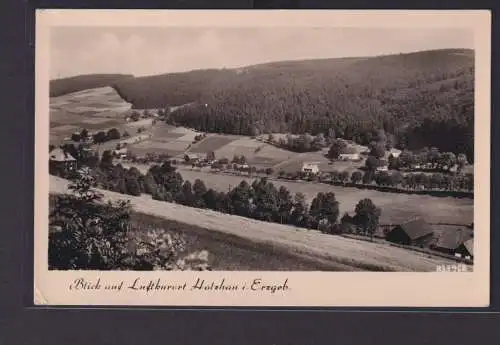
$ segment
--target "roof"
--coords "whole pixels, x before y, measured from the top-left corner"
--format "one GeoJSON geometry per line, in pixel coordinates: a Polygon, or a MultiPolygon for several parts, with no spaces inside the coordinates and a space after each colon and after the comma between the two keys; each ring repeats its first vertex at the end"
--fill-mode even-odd
{"type": "Polygon", "coordinates": [[[474,242],[473,238],[471,238],[463,243],[464,246],[467,251],[472,255],[473,255],[474,250],[473,246],[474,242]]]}
{"type": "Polygon", "coordinates": [[[53,161],[61,162],[70,161],[76,161],[76,159],[68,153],[63,151],[61,148],[54,148],[49,154],[49,159],[53,161]]]}
{"type": "Polygon", "coordinates": [[[191,159],[199,158],[198,157],[198,155],[193,153],[188,153],[184,156],[186,156],[191,159]]]}
{"type": "Polygon", "coordinates": [[[397,155],[401,154],[402,152],[401,150],[393,148],[391,148],[389,152],[390,154],[397,155]]]}
{"type": "Polygon", "coordinates": [[[128,149],[126,148],[122,148],[114,151],[118,154],[126,154],[128,153],[128,149]]]}
{"type": "Polygon", "coordinates": [[[427,222],[421,218],[418,218],[411,220],[399,225],[403,230],[407,234],[411,240],[414,240],[425,236],[433,233],[433,230],[427,222]]]}
{"type": "Polygon", "coordinates": [[[436,243],[436,248],[443,248],[453,250],[457,249],[460,245],[469,240],[470,240],[473,234],[470,229],[458,229],[455,228],[451,229],[447,229],[442,232],[436,243]]]}

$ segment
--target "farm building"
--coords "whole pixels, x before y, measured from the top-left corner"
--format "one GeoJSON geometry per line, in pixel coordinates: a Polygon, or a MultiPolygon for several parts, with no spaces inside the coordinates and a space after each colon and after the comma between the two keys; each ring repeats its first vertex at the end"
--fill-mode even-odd
{"type": "Polygon", "coordinates": [[[186,155],[185,153],[184,159],[186,162],[190,162],[191,163],[196,162],[200,160],[200,158],[197,154],[191,153],[187,153],[186,155]]]}
{"type": "Polygon", "coordinates": [[[427,222],[421,218],[417,218],[396,226],[386,235],[386,240],[395,243],[406,245],[412,245],[423,246],[429,243],[433,236],[433,230],[427,222]]]}
{"type": "Polygon", "coordinates": [[[118,157],[122,158],[122,159],[126,157],[128,153],[128,149],[124,147],[117,150],[114,150],[114,154],[118,157]]]}
{"type": "Polygon", "coordinates": [[[433,245],[433,249],[447,254],[454,255],[457,250],[463,243],[467,241],[473,237],[473,232],[469,229],[458,229],[454,228],[452,229],[448,229],[442,232],[435,245],[433,245]]]}
{"type": "Polygon", "coordinates": [[[315,174],[319,172],[319,168],[317,163],[305,163],[307,162],[303,163],[301,171],[305,173],[311,173],[315,174]]]}
{"type": "Polygon", "coordinates": [[[49,160],[50,168],[54,168],[69,171],[76,169],[76,159],[68,153],[64,151],[60,148],[56,148],[49,152],[49,160]]]}
{"type": "Polygon", "coordinates": [[[234,165],[233,163],[233,167],[238,170],[246,170],[250,168],[248,164],[239,164],[235,163],[234,165]]]}
{"type": "Polygon", "coordinates": [[[360,156],[359,153],[343,153],[341,154],[340,154],[338,159],[340,160],[347,161],[355,161],[360,160],[360,156]]]}
{"type": "Polygon", "coordinates": [[[386,152],[386,156],[389,157],[391,154],[394,158],[398,158],[400,155],[402,151],[394,148],[390,149],[390,150],[386,152]]]}
{"type": "Polygon", "coordinates": [[[455,252],[455,254],[468,259],[473,259],[474,253],[474,242],[473,238],[471,238],[460,245],[455,252]]]}

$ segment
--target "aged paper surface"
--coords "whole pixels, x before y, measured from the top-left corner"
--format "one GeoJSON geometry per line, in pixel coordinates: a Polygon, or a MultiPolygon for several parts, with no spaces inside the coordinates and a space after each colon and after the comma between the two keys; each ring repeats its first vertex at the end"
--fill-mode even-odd
{"type": "Polygon", "coordinates": [[[489,305],[490,179],[490,57],[491,17],[488,11],[172,11],[130,10],[38,10],[36,21],[36,78],[35,219],[35,242],[34,303],[38,305],[128,305],[161,306],[355,306],[364,307],[383,306],[392,307],[480,307],[489,305]],[[49,176],[48,172],[49,118],[50,114],[49,81],[55,77],[50,73],[51,30],[62,27],[101,28],[124,27],[128,28],[161,27],[188,28],[263,28],[271,31],[278,28],[323,28],[328,27],[370,29],[466,29],[473,33],[473,43],[475,67],[474,180],[474,262],[473,269],[466,272],[444,272],[458,270],[443,259],[443,266],[434,272],[345,272],[285,270],[239,271],[109,271],[49,270],[48,259],[49,176]]]}

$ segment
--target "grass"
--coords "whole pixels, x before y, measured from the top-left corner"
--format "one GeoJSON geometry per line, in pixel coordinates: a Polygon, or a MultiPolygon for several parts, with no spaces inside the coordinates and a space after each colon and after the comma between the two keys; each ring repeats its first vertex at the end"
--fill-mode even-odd
{"type": "Polygon", "coordinates": [[[97,88],[85,90],[50,98],[50,111],[51,143],[56,144],[60,144],[64,137],[69,136],[76,130],[80,130],[84,128],[88,130],[107,130],[114,127],[118,127],[125,122],[121,114],[131,105],[121,99],[119,95],[110,87],[97,88]]]}
{"type": "Polygon", "coordinates": [[[206,250],[210,253],[209,258],[209,265],[214,270],[262,271],[267,270],[275,271],[286,270],[309,271],[344,271],[350,269],[342,265],[313,260],[291,254],[285,251],[280,251],[269,245],[260,245],[257,250],[255,245],[238,237],[210,231],[204,228],[138,212],[132,212],[132,228],[144,229],[159,228],[165,229],[171,232],[183,235],[186,241],[187,252],[206,250]]]}
{"type": "Polygon", "coordinates": [[[295,173],[301,170],[303,162],[315,162],[318,166],[319,170],[322,172],[342,171],[346,170],[350,173],[358,169],[364,165],[363,161],[358,162],[348,161],[331,161],[323,155],[322,151],[318,152],[312,152],[298,155],[293,159],[283,163],[275,167],[276,172],[283,171],[286,173],[295,173]]]}
{"type": "MultiPolygon", "coordinates": [[[[294,182],[290,181],[271,181],[277,186],[284,186],[294,194],[300,192],[304,194],[309,204],[318,192],[334,192],[339,203],[340,213],[348,212],[352,214],[356,205],[360,199],[369,198],[382,209],[381,224],[396,224],[417,216],[422,217],[431,223],[438,223],[469,224],[473,222],[473,200],[448,197],[443,198],[421,195],[415,195],[399,194],[329,185],[325,184],[301,181],[294,182]]],[[[238,185],[243,179],[250,183],[255,179],[229,175],[218,175],[213,173],[190,170],[181,170],[180,172],[183,178],[192,182],[198,178],[203,180],[208,188],[213,188],[221,191],[225,191],[238,185]]]]}
{"type": "Polygon", "coordinates": [[[166,142],[157,141],[153,140],[146,140],[139,143],[135,144],[129,146],[129,150],[134,154],[141,156],[145,155],[147,153],[152,153],[174,155],[184,152],[189,144],[189,142],[182,140],[174,140],[166,142]]]}
{"type": "Polygon", "coordinates": [[[214,151],[217,158],[227,158],[231,160],[235,155],[242,155],[246,157],[248,164],[261,168],[273,167],[275,165],[281,162],[297,155],[297,154],[286,150],[280,149],[268,144],[263,143],[248,137],[227,136],[230,138],[235,138],[237,139],[225,145],[214,151]]]}
{"type": "Polygon", "coordinates": [[[235,139],[229,136],[219,135],[213,135],[206,138],[201,141],[194,147],[189,151],[195,153],[206,153],[217,150],[230,143],[234,141],[235,139]]]}
{"type": "MultiPolygon", "coordinates": [[[[128,196],[108,191],[100,191],[103,195],[105,200],[119,200],[128,199],[136,212],[158,217],[172,221],[187,224],[200,234],[207,233],[209,237],[220,238],[231,246],[231,238],[236,241],[243,241],[256,251],[268,253],[268,249],[273,253],[287,253],[302,260],[312,261],[322,265],[330,264],[333,270],[360,270],[383,271],[435,271],[437,265],[454,262],[448,260],[383,244],[362,241],[324,234],[314,231],[273,223],[266,223],[242,217],[224,214],[208,210],[197,209],[154,200],[149,195],[143,195],[139,197],[128,196]]],[[[67,181],[51,175],[50,180],[50,193],[67,193],[67,181]]],[[[287,267],[286,270],[298,270],[294,267],[287,267]]],[[[261,265],[268,268],[267,262],[261,265]]]]}
{"type": "MultiPolygon", "coordinates": [[[[382,209],[381,224],[397,224],[415,217],[421,217],[430,223],[444,223],[462,225],[470,225],[473,221],[474,207],[474,201],[467,198],[461,199],[450,197],[436,197],[425,195],[413,195],[392,193],[338,186],[334,186],[326,184],[302,181],[271,180],[276,187],[284,186],[293,194],[300,192],[304,194],[308,203],[320,192],[334,192],[339,203],[340,214],[347,212],[352,215],[356,204],[363,198],[370,198],[376,205],[382,209]]],[[[178,170],[184,179],[193,182],[197,179],[203,180],[207,187],[226,192],[244,180],[251,184],[255,178],[222,174],[218,174],[185,168],[178,170]]],[[[149,167],[145,165],[126,164],[127,167],[136,166],[142,173],[146,173],[149,167]]],[[[440,232],[442,227],[438,227],[435,232],[440,232]]]]}

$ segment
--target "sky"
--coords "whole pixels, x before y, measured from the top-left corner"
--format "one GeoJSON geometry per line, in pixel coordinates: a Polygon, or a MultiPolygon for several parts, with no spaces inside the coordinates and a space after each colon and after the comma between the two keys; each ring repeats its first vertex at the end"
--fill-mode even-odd
{"type": "Polygon", "coordinates": [[[91,73],[121,73],[141,76],[209,68],[232,68],[273,61],[324,58],[370,56],[401,53],[444,48],[473,48],[473,31],[465,29],[419,29],[343,28],[191,28],[159,27],[155,28],[107,27],[58,27],[51,30],[50,59],[50,73],[51,79],[91,73]]]}

